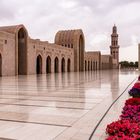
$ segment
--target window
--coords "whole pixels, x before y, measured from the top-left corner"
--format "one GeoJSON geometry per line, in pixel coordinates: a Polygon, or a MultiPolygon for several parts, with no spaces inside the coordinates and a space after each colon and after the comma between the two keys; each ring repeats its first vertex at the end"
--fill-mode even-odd
{"type": "Polygon", "coordinates": [[[71,48],[73,48],[73,44],[71,44],[71,48]]]}
{"type": "Polygon", "coordinates": [[[7,44],[7,40],[5,40],[5,44],[7,44]]]}

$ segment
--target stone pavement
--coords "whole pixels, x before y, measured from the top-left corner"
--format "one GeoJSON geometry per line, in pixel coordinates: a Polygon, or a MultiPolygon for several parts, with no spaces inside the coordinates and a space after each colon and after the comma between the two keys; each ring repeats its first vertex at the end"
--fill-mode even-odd
{"type": "MultiPolygon", "coordinates": [[[[24,140],[53,140],[51,139],[60,140],[88,140],[94,128],[105,112],[112,102],[122,93],[129,83],[131,83],[137,76],[139,72],[131,71],[105,70],[107,71],[100,71],[73,73],[68,73],[60,74],[62,73],[34,76],[36,75],[13,77],[1,77],[0,80],[0,140],[5,138],[9,139],[24,140]]],[[[127,92],[113,107],[105,119],[99,126],[96,132],[93,136],[92,140],[105,139],[104,131],[107,123],[117,118],[124,100],[127,98],[127,92]]]]}

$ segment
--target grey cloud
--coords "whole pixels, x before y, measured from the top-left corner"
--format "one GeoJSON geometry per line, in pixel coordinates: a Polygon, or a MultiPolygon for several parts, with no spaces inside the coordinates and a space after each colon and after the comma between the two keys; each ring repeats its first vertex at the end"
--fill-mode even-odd
{"type": "Polygon", "coordinates": [[[3,20],[8,18],[9,19],[10,19],[14,18],[15,14],[14,7],[12,7],[12,6],[9,2],[9,5],[5,0],[1,0],[0,3],[0,19],[3,20]]]}
{"type": "Polygon", "coordinates": [[[140,6],[140,0],[58,0],[43,0],[26,0],[22,1],[12,0],[1,0],[0,11],[0,16],[1,20],[0,21],[1,25],[7,24],[16,24],[23,23],[27,28],[31,37],[36,38],[40,38],[44,40],[52,41],[54,40],[54,36],[57,31],[61,29],[69,29],[82,28],[84,32],[86,40],[86,46],[87,50],[95,50],[102,49],[100,50],[108,49],[110,44],[110,36],[114,22],[118,27],[119,37],[119,42],[122,47],[132,46],[132,37],[135,36],[140,43],[140,34],[139,30],[140,26],[140,16],[138,10],[140,6]],[[97,37],[103,34],[106,35],[106,38],[95,44],[97,37]],[[69,7],[70,2],[73,3],[69,7]]]}

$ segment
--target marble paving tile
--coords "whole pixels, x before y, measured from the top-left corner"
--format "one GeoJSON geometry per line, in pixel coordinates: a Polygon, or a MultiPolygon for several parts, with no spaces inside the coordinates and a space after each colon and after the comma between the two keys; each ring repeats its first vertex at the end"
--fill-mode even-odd
{"type": "MultiPolygon", "coordinates": [[[[128,85],[138,74],[137,72],[118,71],[114,70],[110,71],[106,71],[90,72],[73,73],[40,75],[38,76],[32,75],[26,76],[8,77],[4,77],[0,78],[0,138],[14,139],[19,140],[84,140],[88,140],[88,139],[96,125],[104,114],[110,105],[124,90],[128,85]]],[[[105,139],[104,128],[106,125],[105,121],[106,123],[116,118],[119,113],[122,102],[126,98],[122,97],[122,100],[119,101],[114,105],[112,110],[100,125],[95,135],[94,134],[92,140],[101,140],[105,139]]]]}

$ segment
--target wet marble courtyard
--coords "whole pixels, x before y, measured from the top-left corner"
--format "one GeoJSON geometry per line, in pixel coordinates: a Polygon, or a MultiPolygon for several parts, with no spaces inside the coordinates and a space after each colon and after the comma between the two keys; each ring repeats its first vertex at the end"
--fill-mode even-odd
{"type": "Polygon", "coordinates": [[[101,140],[105,139],[105,130],[106,124],[112,121],[112,120],[116,120],[120,112],[125,99],[129,97],[127,93],[128,90],[131,86],[127,88],[130,83],[135,80],[138,75],[138,71],[129,71],[108,70],[104,71],[95,71],[89,72],[71,73],[40,75],[37,76],[33,75],[28,76],[6,77],[1,77],[0,80],[0,139],[15,140],[80,140],[88,140],[97,124],[111,104],[120,94],[124,92],[123,96],[117,101],[102,121],[95,132],[91,138],[93,140],[101,140]]]}

